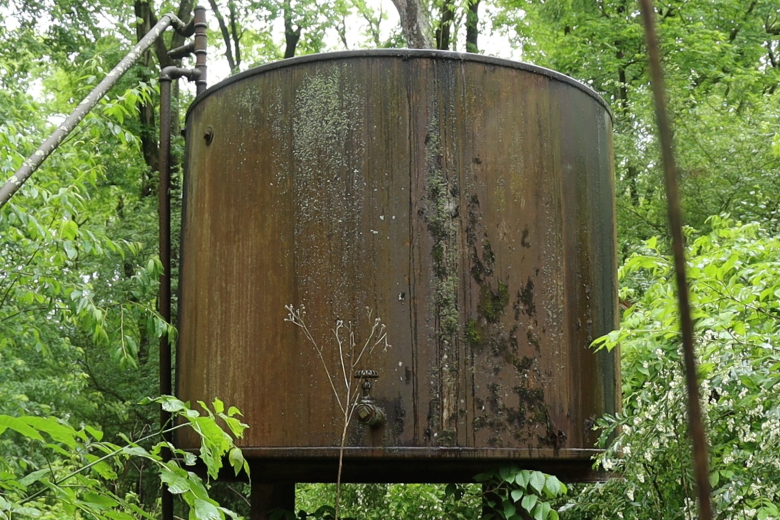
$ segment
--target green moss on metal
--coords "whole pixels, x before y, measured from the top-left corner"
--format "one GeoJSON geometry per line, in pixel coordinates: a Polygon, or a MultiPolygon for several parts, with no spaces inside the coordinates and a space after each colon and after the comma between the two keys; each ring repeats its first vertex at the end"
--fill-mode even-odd
{"type": "Polygon", "coordinates": [[[529,371],[534,363],[534,359],[527,356],[525,356],[521,359],[515,358],[513,360],[513,364],[515,368],[519,373],[523,373],[529,371]]]}
{"type": "Polygon", "coordinates": [[[443,158],[438,123],[435,117],[429,125],[426,135],[425,149],[426,157],[426,185],[427,189],[426,222],[433,241],[432,256],[434,273],[436,277],[435,300],[439,324],[440,339],[449,345],[453,343],[453,338],[458,334],[459,324],[459,317],[457,305],[458,279],[458,252],[457,227],[455,219],[457,204],[457,179],[449,180],[443,168],[443,158]]]}
{"type": "Polygon", "coordinates": [[[446,429],[439,433],[437,440],[438,440],[437,444],[441,446],[456,446],[456,432],[451,429],[446,429]]]}
{"type": "Polygon", "coordinates": [[[498,281],[498,292],[494,293],[487,283],[481,286],[480,295],[480,300],[478,308],[479,314],[489,323],[497,323],[509,302],[509,295],[508,286],[505,282],[498,281]]]}
{"type": "Polygon", "coordinates": [[[476,320],[472,319],[468,319],[466,323],[465,330],[465,337],[467,342],[470,347],[474,349],[482,347],[482,337],[481,328],[476,320]]]}

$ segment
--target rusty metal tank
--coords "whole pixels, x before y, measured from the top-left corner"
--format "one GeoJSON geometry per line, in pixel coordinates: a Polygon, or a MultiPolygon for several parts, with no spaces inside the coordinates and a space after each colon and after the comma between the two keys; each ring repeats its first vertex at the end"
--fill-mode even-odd
{"type": "MultiPolygon", "coordinates": [[[[444,482],[469,480],[474,474],[508,461],[573,480],[589,479],[596,418],[620,407],[618,353],[593,352],[588,343],[616,327],[617,298],[611,115],[604,101],[587,87],[559,73],[530,65],[476,55],[433,51],[387,50],[313,55],[270,64],[231,77],[200,95],[188,109],[176,384],[180,398],[192,401],[219,398],[239,408],[250,427],[240,444],[253,464],[253,480],[335,481],[344,419],[333,389],[341,392],[351,361],[340,356],[333,329],[351,326],[358,347],[368,337],[376,316],[385,324],[389,346],[381,345],[355,367],[377,371],[369,396],[385,415],[385,422],[373,428],[352,417],[345,440],[344,481],[444,482]],[[305,307],[308,332],[288,321],[287,305],[305,307]]],[[[194,448],[194,439],[181,435],[179,445],[194,448]]]]}

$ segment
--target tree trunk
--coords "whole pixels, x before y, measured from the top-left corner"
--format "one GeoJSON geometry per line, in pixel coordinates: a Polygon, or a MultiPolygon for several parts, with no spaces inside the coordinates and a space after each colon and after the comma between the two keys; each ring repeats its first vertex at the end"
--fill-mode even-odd
{"type": "MultiPolygon", "coordinates": [[[[141,182],[140,197],[144,198],[153,194],[153,175],[159,168],[159,146],[155,113],[156,103],[138,103],[140,128],[141,149],[143,158],[148,168],[141,182]]],[[[134,11],[136,18],[139,22],[136,27],[137,42],[141,40],[158,21],[150,2],[143,0],[134,0],[134,11]]],[[[159,70],[167,66],[180,64],[167,55],[168,50],[162,38],[158,38],[153,47],[159,66],[159,70]]],[[[193,0],[181,0],[176,15],[186,24],[192,16],[193,0]]],[[[153,63],[151,52],[147,52],[141,62],[143,69],[140,75],[145,84],[150,82],[153,63]]],[[[180,124],[177,110],[172,112],[172,135],[178,135],[180,131],[180,124]]],[[[174,32],[171,39],[171,48],[182,46],[186,38],[174,32]]],[[[175,105],[178,101],[179,88],[175,83],[172,93],[172,100],[175,105]]],[[[171,159],[176,162],[176,157],[171,159]]]]}
{"type": "Polygon", "coordinates": [[[284,6],[284,15],[285,37],[286,46],[285,49],[284,58],[292,58],[295,54],[296,48],[301,36],[301,28],[300,26],[293,28],[292,15],[292,8],[289,0],[286,0],[284,6]]]}
{"type": "Polygon", "coordinates": [[[470,53],[479,53],[478,42],[479,29],[478,28],[479,16],[478,12],[480,0],[470,0],[468,4],[468,9],[466,17],[466,50],[470,53]]]}
{"type": "Polygon", "coordinates": [[[393,0],[393,3],[398,10],[402,29],[406,38],[408,47],[413,48],[433,48],[433,43],[429,34],[430,30],[430,26],[427,14],[422,5],[420,0],[393,0]]]}
{"type": "Polygon", "coordinates": [[[220,12],[216,0],[208,0],[215,18],[217,19],[221,34],[225,43],[225,53],[231,73],[235,71],[237,66],[233,56],[230,33],[229,32],[223,16],[220,12]]]}
{"type": "Polygon", "coordinates": [[[436,40],[436,48],[442,50],[449,50],[450,42],[450,34],[454,18],[454,9],[453,0],[445,0],[442,4],[440,14],[440,22],[438,27],[435,32],[436,40]]]}
{"type": "Polygon", "coordinates": [[[234,2],[232,0],[228,2],[230,24],[235,54],[235,65],[236,69],[239,69],[241,64],[241,55],[240,42],[241,34],[239,33],[236,10],[234,2]]]}
{"type": "MultiPolygon", "coordinates": [[[[151,102],[138,102],[140,128],[141,152],[148,169],[144,174],[141,183],[140,198],[144,198],[153,194],[152,174],[159,169],[159,149],[156,128],[155,105],[151,102]]],[[[141,0],[135,0],[134,9],[136,17],[140,22],[136,27],[137,41],[141,40],[152,27],[150,4],[141,0]]],[[[152,56],[151,51],[147,51],[139,62],[142,69],[140,75],[141,81],[148,84],[151,80],[149,71],[152,64],[152,56]]]]}

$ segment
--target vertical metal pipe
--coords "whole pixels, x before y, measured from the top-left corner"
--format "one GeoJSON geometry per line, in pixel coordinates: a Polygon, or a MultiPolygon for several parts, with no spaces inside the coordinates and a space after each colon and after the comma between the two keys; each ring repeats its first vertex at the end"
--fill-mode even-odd
{"type": "MultiPolygon", "coordinates": [[[[159,295],[158,310],[162,318],[169,322],[171,315],[170,303],[171,297],[170,266],[171,262],[170,249],[170,159],[171,105],[171,78],[160,77],[161,102],[160,115],[159,201],[159,253],[162,270],[159,279],[159,295]]],[[[171,394],[171,369],[170,346],[168,335],[164,333],[160,340],[160,394],[171,394]]],[[[170,414],[163,411],[161,418],[164,424],[170,418],[170,414]]]]}
{"type": "Polygon", "coordinates": [[[668,218],[673,241],[674,262],[677,285],[687,390],[688,394],[688,409],[690,434],[693,442],[694,468],[696,480],[700,520],[710,520],[712,516],[710,497],[707,442],[700,407],[700,400],[693,337],[693,327],[685,265],[680,198],[677,182],[677,170],[673,150],[673,134],[666,107],[664,79],[661,67],[657,36],[655,31],[654,14],[652,0],[639,0],[646,33],[652,86],[654,96],[665,177],[665,183],[668,202],[668,218]]]}
{"type": "Polygon", "coordinates": [[[195,34],[194,39],[195,47],[194,51],[196,58],[195,70],[200,71],[200,75],[196,82],[196,93],[200,94],[206,90],[207,86],[207,34],[206,9],[202,6],[197,6],[194,11],[194,22],[195,34]]]}
{"type": "MultiPolygon", "coordinates": [[[[159,254],[162,270],[159,279],[158,312],[167,323],[171,321],[171,286],[170,273],[171,269],[170,238],[170,157],[171,125],[171,77],[165,74],[160,75],[160,141],[159,164],[159,206],[158,210],[159,224],[159,254]]],[[[161,395],[168,395],[172,394],[171,376],[172,372],[171,359],[171,349],[168,332],[161,336],[159,346],[159,390],[161,395]]],[[[162,497],[162,520],[173,520],[173,497],[164,487],[162,497]]],[[[165,427],[171,419],[171,414],[161,408],[160,415],[161,428],[165,427]]],[[[163,450],[164,460],[169,460],[170,454],[168,450],[163,450]]],[[[172,442],[172,435],[164,434],[164,441],[172,442]]]]}
{"type": "MultiPolygon", "coordinates": [[[[190,70],[168,67],[162,70],[160,76],[160,119],[159,204],[159,252],[162,269],[159,284],[159,313],[169,323],[171,318],[171,256],[170,195],[171,101],[171,84],[173,80],[183,76],[196,81],[196,91],[198,95],[206,89],[206,71],[207,44],[205,7],[199,6],[194,9],[194,52],[196,56],[195,70],[190,70]]],[[[164,334],[160,339],[160,395],[172,395],[172,360],[171,347],[168,334],[164,334]]],[[[164,489],[161,501],[163,520],[173,520],[174,516],[173,496],[164,489]]],[[[161,409],[161,425],[167,424],[171,418],[171,414],[161,409]]],[[[173,442],[172,434],[165,434],[164,438],[169,443],[173,442]]],[[[169,460],[170,454],[166,449],[163,453],[164,460],[169,460]]]]}

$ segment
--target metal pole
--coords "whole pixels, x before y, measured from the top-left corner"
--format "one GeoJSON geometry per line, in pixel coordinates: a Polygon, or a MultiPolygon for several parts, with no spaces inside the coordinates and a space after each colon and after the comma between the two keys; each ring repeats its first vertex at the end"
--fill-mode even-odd
{"type": "MultiPolygon", "coordinates": [[[[160,74],[160,137],[158,207],[159,227],[159,256],[162,268],[159,278],[158,300],[159,312],[167,324],[171,318],[171,294],[170,271],[171,266],[170,243],[170,145],[171,123],[171,76],[160,74]]],[[[169,335],[165,331],[160,338],[159,349],[159,387],[160,395],[172,395],[171,376],[171,351],[169,335]]],[[[173,520],[173,495],[167,491],[167,486],[163,486],[161,502],[163,520],[173,520]]],[[[166,425],[171,419],[171,414],[161,407],[160,424],[161,430],[165,430],[166,425]]],[[[167,449],[162,452],[165,461],[170,460],[170,453],[167,449]]],[[[170,434],[164,434],[164,440],[170,443],[172,439],[170,434]]]]}
{"type": "MultiPolygon", "coordinates": [[[[159,280],[158,312],[166,322],[171,322],[171,220],[170,209],[171,117],[171,82],[181,77],[197,81],[200,76],[200,71],[167,66],[160,73],[160,133],[158,210],[159,222],[159,254],[162,270],[159,280]]],[[[159,390],[161,395],[172,395],[172,355],[169,335],[165,333],[160,337],[159,350],[159,390]]],[[[167,492],[162,493],[162,520],[173,520],[173,496],[167,492]]],[[[171,414],[161,408],[160,423],[162,430],[166,425],[171,419],[171,414]]],[[[164,440],[169,443],[173,442],[172,431],[164,435],[164,440]]],[[[164,449],[162,458],[166,461],[170,459],[170,452],[164,449]]]]}
{"type": "Polygon", "coordinates": [[[85,117],[112,86],[117,83],[126,72],[143,54],[166,29],[170,24],[180,31],[184,31],[186,27],[184,23],[174,15],[169,13],[163,16],[159,21],[142,39],[106,76],[63,122],[5,183],[0,190],[0,208],[2,208],[44,161],[62,142],[78,124],[85,117]]]}
{"type": "Polygon", "coordinates": [[[206,90],[207,86],[207,34],[206,9],[202,6],[197,6],[194,10],[194,16],[193,18],[195,31],[194,42],[194,52],[196,56],[196,60],[195,69],[200,71],[200,75],[196,82],[196,94],[200,94],[206,90]]]}
{"type": "MultiPolygon", "coordinates": [[[[159,207],[159,243],[160,259],[163,269],[160,278],[159,299],[160,313],[166,321],[170,322],[171,312],[171,294],[170,273],[171,269],[170,222],[170,156],[171,124],[171,82],[181,77],[185,77],[191,81],[196,81],[196,94],[204,92],[207,85],[207,35],[206,9],[198,5],[194,10],[193,23],[195,36],[192,49],[196,57],[195,69],[191,70],[174,67],[167,67],[162,70],[160,76],[161,107],[160,112],[160,150],[159,207]]],[[[172,354],[168,335],[164,334],[160,339],[160,395],[172,395],[172,354]]],[[[172,494],[164,491],[161,502],[162,520],[174,520],[174,506],[172,494]]],[[[161,425],[165,425],[171,418],[170,413],[161,408],[161,425]]],[[[169,460],[170,454],[166,449],[163,453],[164,460],[169,460]]],[[[164,439],[171,444],[173,439],[169,432],[164,439]]],[[[186,50],[180,52],[186,52],[190,50],[188,45],[186,50]]]]}
{"type": "Polygon", "coordinates": [[[700,400],[693,337],[693,327],[686,274],[679,192],[677,182],[677,171],[673,150],[673,135],[666,108],[664,81],[660,61],[657,36],[655,30],[652,0],[639,0],[646,33],[652,85],[654,96],[665,177],[665,181],[668,204],[668,218],[673,241],[673,248],[684,355],[688,401],[689,429],[693,444],[694,468],[697,486],[699,513],[700,520],[711,520],[712,516],[710,497],[707,442],[700,407],[700,400]]]}

